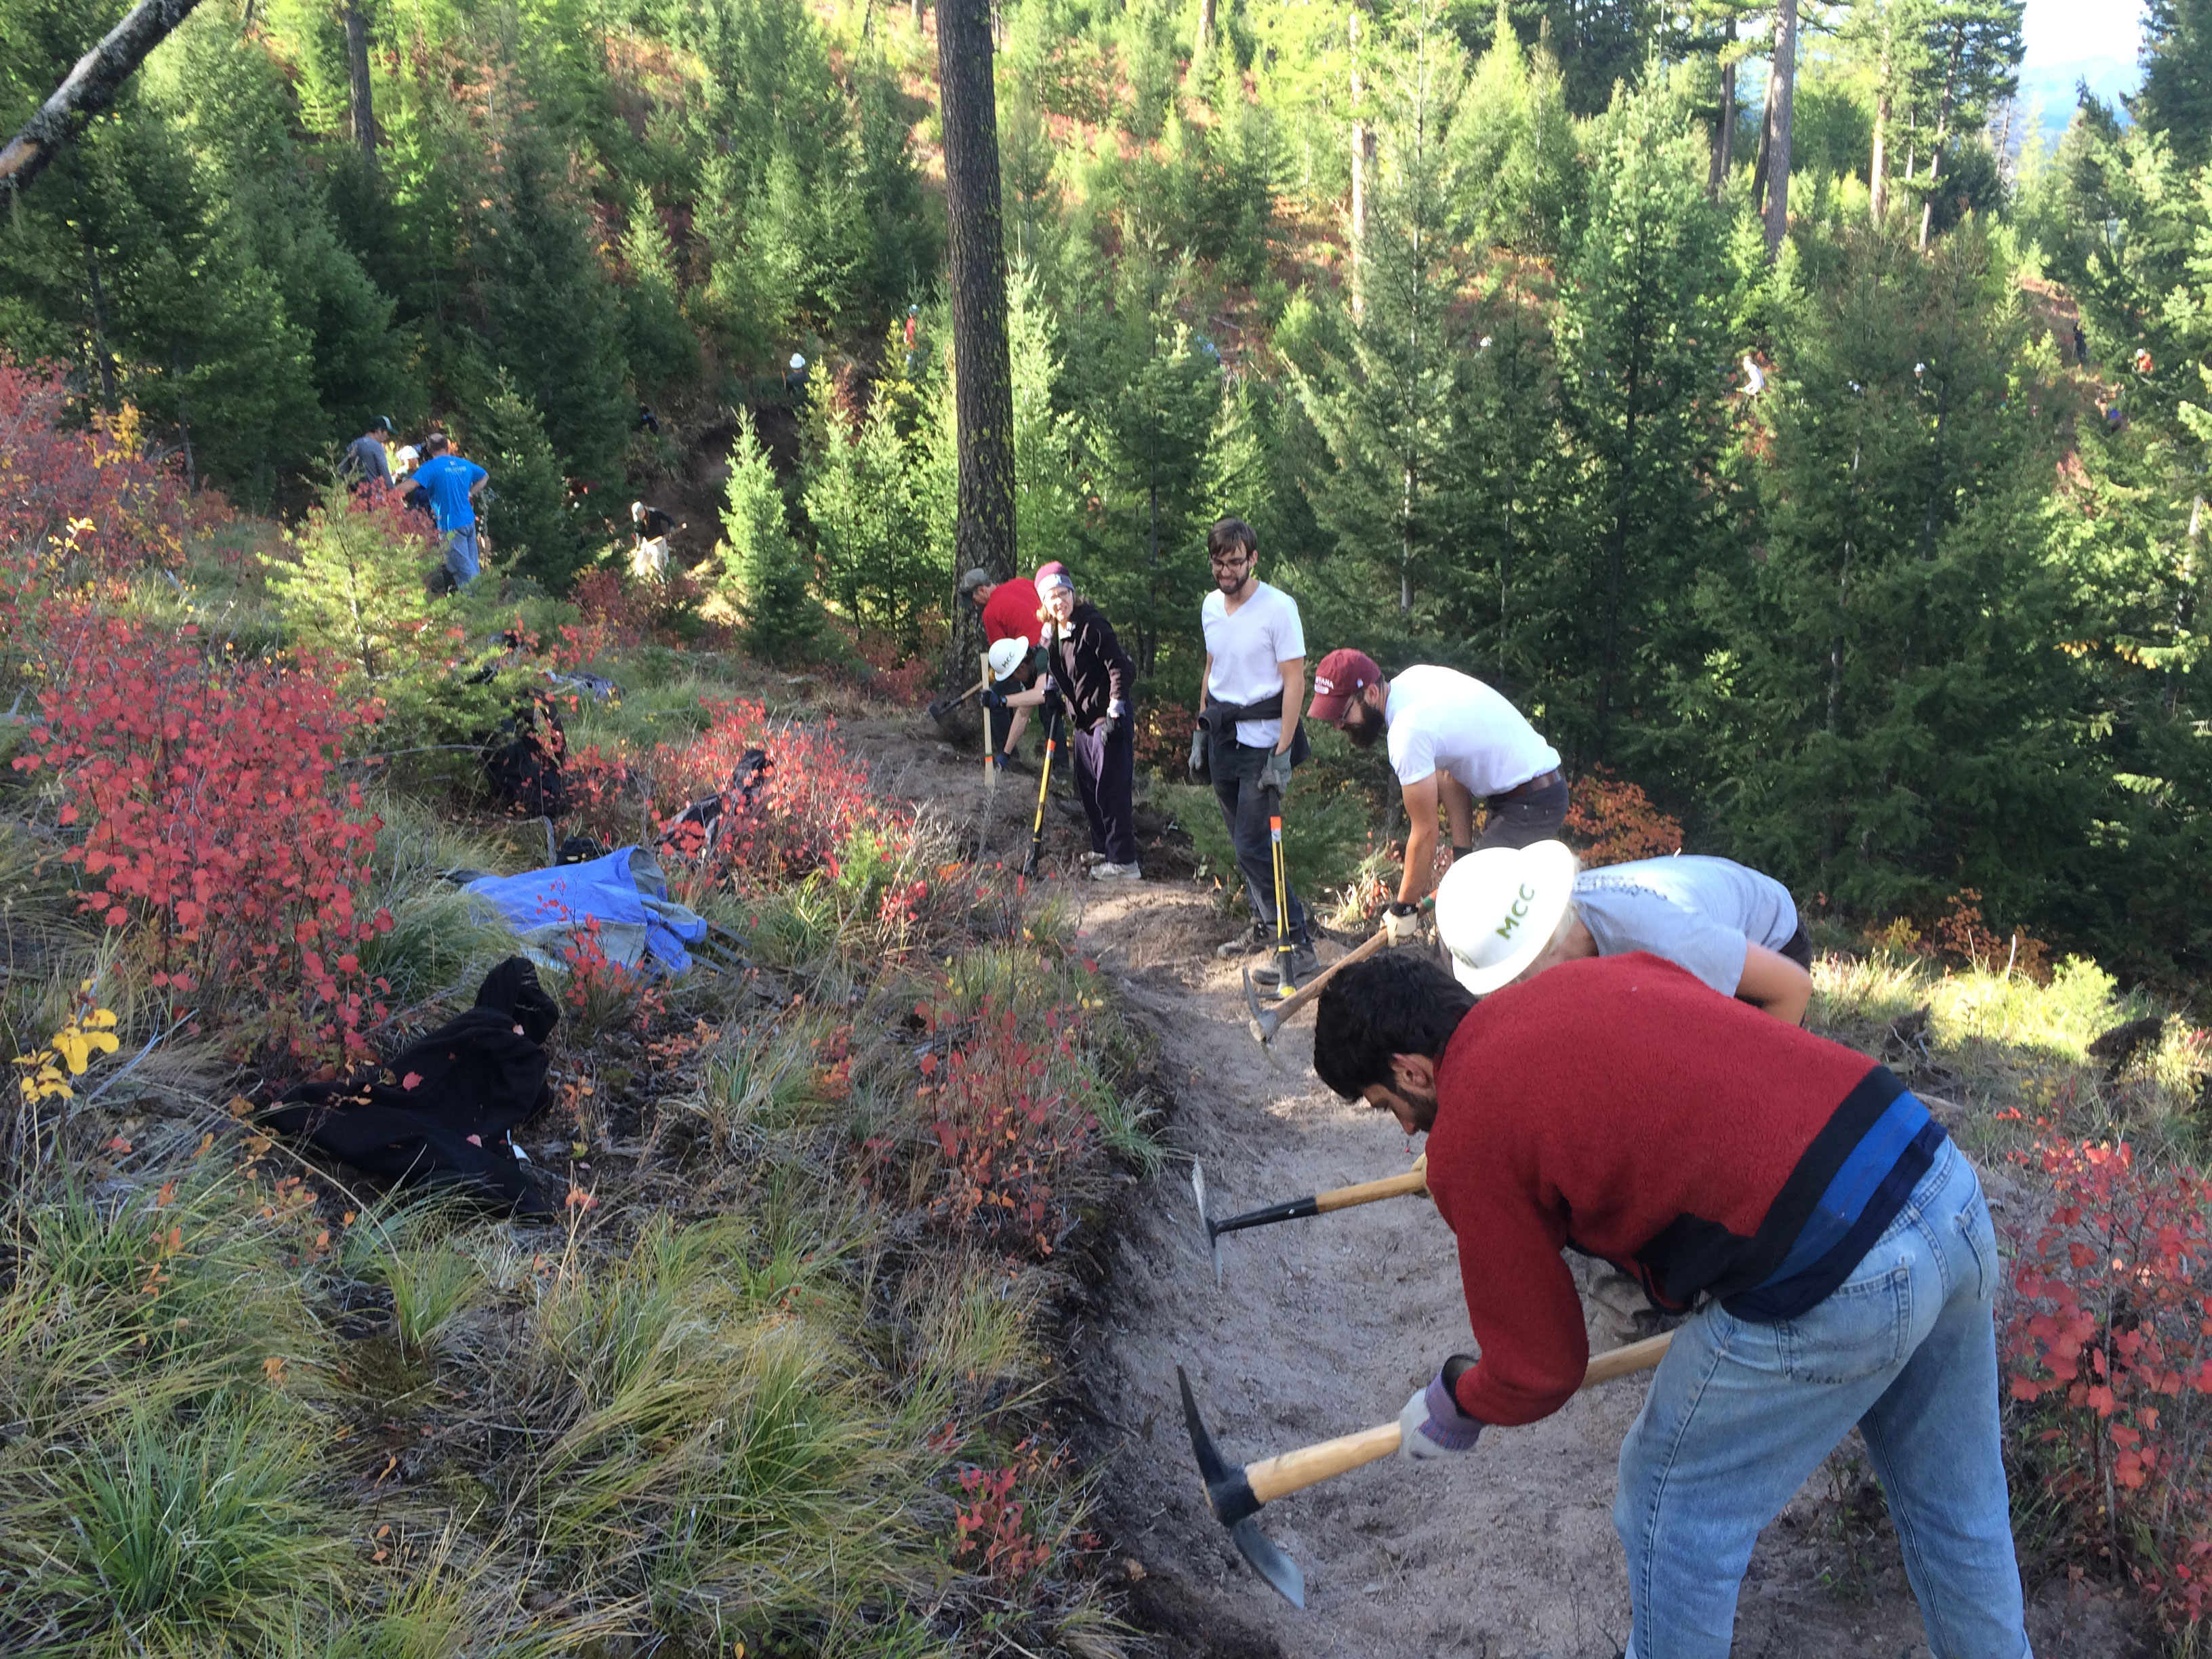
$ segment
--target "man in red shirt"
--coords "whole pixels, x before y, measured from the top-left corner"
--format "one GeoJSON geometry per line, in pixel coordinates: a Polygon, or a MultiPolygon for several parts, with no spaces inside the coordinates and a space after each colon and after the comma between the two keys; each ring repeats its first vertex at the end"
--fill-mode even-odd
{"type": "MultiPolygon", "coordinates": [[[[994,580],[987,571],[978,568],[967,571],[959,580],[959,594],[979,611],[987,646],[1006,639],[1019,639],[1033,649],[1039,642],[1042,602],[1035,580],[1017,576],[1004,581],[994,580]]],[[[1030,718],[1026,707],[1017,707],[995,762],[1002,769],[1017,763],[1018,743],[1030,718]]]]}
{"type": "Polygon", "coordinates": [[[1318,1001],[1315,1068],[1336,1092],[1389,1111],[1409,1133],[1425,1130],[1428,1190],[1462,1243],[1462,1285],[1480,1358],[1453,1355],[1401,1414],[1405,1455],[1425,1460],[1471,1450],[1484,1426],[1523,1425],[1558,1411],[1581,1382],[1589,1354],[1583,1316],[1562,1248],[1603,1258],[1636,1277],[1661,1307],[1698,1310],[1679,1329],[1621,1450],[1614,1519],[1626,1556],[1632,1616],[1629,1659],[1726,1659],[1739,1585],[1758,1534],[1855,1424],[1886,1490],[1933,1651],[1947,1659],[2021,1659],[2028,1653],[2000,1443],[1992,1302],[2001,1271],[1989,1214],[1972,1166],[1895,1077],[1863,1056],[1720,996],[1679,966],[1637,952],[1569,962],[1480,1001],[1425,959],[1389,952],[1342,971],[1318,1001]]]}

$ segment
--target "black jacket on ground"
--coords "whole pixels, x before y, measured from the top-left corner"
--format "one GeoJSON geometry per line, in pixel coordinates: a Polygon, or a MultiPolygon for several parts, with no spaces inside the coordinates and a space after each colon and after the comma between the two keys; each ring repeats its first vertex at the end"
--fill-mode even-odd
{"type": "Polygon", "coordinates": [[[558,1006],[540,984],[531,962],[517,956],[488,975],[473,1008],[403,1050],[385,1066],[342,1082],[300,1085],[265,1119],[270,1126],[376,1178],[398,1185],[440,1185],[526,1213],[555,1213],[507,1142],[507,1133],[538,1113],[549,1103],[547,1039],[558,1020],[558,1006]]]}
{"type": "Polygon", "coordinates": [[[1071,722],[1077,729],[1087,731],[1107,716],[1110,703],[1119,699],[1126,714],[1130,709],[1134,667],[1102,612],[1086,600],[1079,600],[1064,630],[1059,623],[1048,623],[1050,632],[1047,646],[1049,669],[1066,703],[1071,722]]]}

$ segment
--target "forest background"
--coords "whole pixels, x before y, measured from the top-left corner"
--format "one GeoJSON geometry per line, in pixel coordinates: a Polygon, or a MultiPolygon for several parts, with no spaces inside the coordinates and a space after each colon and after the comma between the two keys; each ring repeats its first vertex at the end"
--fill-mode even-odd
{"type": "MultiPolygon", "coordinates": [[[[2212,751],[2200,661],[2212,241],[2212,27],[2200,4],[2150,7],[2143,89],[2121,111],[2087,98],[2051,154],[2015,102],[2021,8],[2005,0],[1873,0],[1784,7],[1794,78],[1770,76],[1773,8],[1583,0],[1346,9],[1290,0],[1010,0],[996,12],[999,141],[1010,283],[1019,568],[1066,559],[1131,644],[1156,731],[1171,731],[1197,690],[1203,526],[1225,511],[1256,525],[1267,575],[1301,599],[1312,645],[1460,665],[1506,689],[1582,773],[1608,767],[1686,821],[1692,842],[1773,870],[1820,913],[1933,919],[1969,890],[1999,935],[2021,927],[2139,976],[2192,978],[2211,949],[2212,751]]],[[[703,488],[729,496],[723,544],[702,568],[762,650],[936,660],[952,625],[954,451],[933,15],[922,7],[773,0],[208,0],[11,211],[0,240],[0,350],[66,365],[84,417],[124,406],[186,474],[264,509],[297,510],[371,415],[449,424],[495,477],[489,524],[509,580],[566,595],[607,563],[630,495],[703,488]],[[794,349],[814,367],[795,392],[780,368],[794,349]]],[[[12,131],[120,10],[92,0],[0,0],[0,109],[12,131]]]]}

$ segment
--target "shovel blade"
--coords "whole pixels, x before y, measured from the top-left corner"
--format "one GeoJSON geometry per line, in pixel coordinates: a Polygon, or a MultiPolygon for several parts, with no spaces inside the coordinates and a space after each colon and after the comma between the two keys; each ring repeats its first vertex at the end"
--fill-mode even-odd
{"type": "Polygon", "coordinates": [[[1262,1580],[1298,1609],[1305,1608],[1303,1572],[1258,1527],[1256,1517],[1248,1516],[1231,1528],[1231,1539],[1248,1564],[1262,1580]]]}

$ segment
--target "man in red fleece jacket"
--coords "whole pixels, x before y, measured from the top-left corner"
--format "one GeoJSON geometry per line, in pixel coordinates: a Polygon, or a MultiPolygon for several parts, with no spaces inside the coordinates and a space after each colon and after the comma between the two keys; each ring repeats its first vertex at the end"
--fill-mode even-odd
{"type": "Polygon", "coordinates": [[[1992,1308],[2000,1265],[1975,1172],[1918,1102],[1879,1064],[1712,993],[1684,969],[1639,952],[1571,962],[1480,1002],[1428,961],[1389,952],[1340,973],[1318,1002],[1315,1067],[1337,1093],[1390,1111],[1407,1132],[1427,1131],[1427,1182],[1438,1211],[1462,1241],[1462,1283],[1480,1359],[1454,1355],[1401,1415],[1406,1455],[1425,1460],[1470,1450],[1484,1426],[1526,1424],[1553,1413],[1576,1391],[1589,1358],[1582,1309],[1561,1248],[1602,1257],[1637,1277],[1662,1307],[1698,1310],[1680,1329],[1621,1450],[1614,1520],[1626,1554],[1633,1620],[1629,1659],[1726,1659],[1739,1584],[1758,1534],[1855,1423],[1865,1433],[1937,1659],[2019,1659],[2028,1652],[2001,1452],[1992,1308]]]}

